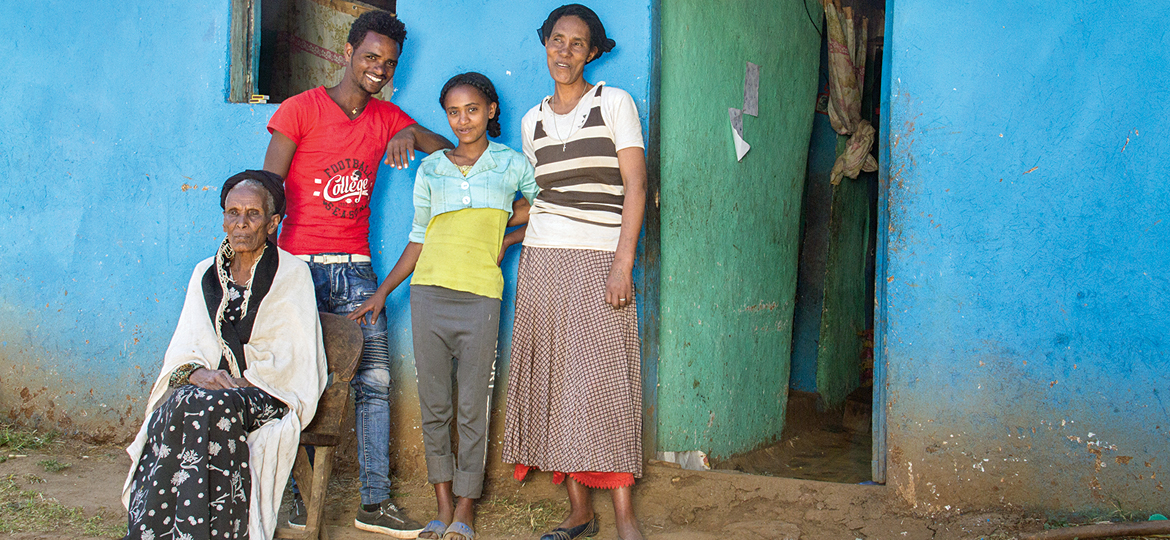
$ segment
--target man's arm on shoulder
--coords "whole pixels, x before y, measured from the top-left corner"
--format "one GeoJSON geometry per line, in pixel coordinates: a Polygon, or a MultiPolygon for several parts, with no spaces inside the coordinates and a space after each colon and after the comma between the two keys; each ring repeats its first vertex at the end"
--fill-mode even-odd
{"type": "Polygon", "coordinates": [[[415,148],[428,154],[444,149],[449,149],[455,147],[449,140],[416,123],[408,127],[414,131],[415,148]]]}
{"type": "Polygon", "coordinates": [[[297,148],[296,143],[282,133],[274,130],[265,156],[263,168],[265,170],[279,175],[283,178],[287,177],[293,157],[297,148]]]}
{"type": "Polygon", "coordinates": [[[387,144],[385,164],[389,164],[398,169],[408,168],[410,161],[414,159],[414,153],[415,149],[428,154],[444,149],[454,148],[453,144],[445,138],[427,129],[419,124],[415,123],[402,129],[393,136],[387,144]]]}

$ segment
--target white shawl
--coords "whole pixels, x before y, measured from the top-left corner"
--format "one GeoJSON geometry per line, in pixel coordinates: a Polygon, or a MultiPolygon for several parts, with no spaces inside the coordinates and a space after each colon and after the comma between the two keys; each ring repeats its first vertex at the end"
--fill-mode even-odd
{"type": "MultiPolygon", "coordinates": [[[[313,284],[308,266],[301,260],[283,250],[278,250],[278,268],[271,287],[257,311],[249,342],[243,346],[246,359],[245,379],[287,405],[291,411],[284,418],[268,422],[248,436],[249,464],[252,479],[249,516],[249,538],[270,540],[274,533],[280,501],[295,458],[301,431],[312,419],[327,380],[327,366],[313,284]]],[[[122,502],[128,509],[134,473],[146,442],[149,420],[154,410],[170,396],[169,377],[176,368],[192,362],[217,370],[223,350],[207,308],[201,284],[202,277],[215,260],[213,256],[197,264],[190,280],[176,330],[165,354],[161,371],[150,393],[144,422],[135,439],[127,449],[133,463],[122,492],[122,502]]]]}

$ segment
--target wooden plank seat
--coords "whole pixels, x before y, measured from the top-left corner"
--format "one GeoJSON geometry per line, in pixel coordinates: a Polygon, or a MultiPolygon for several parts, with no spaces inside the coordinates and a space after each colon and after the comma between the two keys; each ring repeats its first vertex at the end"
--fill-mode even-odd
{"type": "Polygon", "coordinates": [[[277,527],[275,538],[328,540],[329,534],[322,522],[326,491],[331,474],[334,453],[340,441],[341,430],[349,400],[350,383],[360,362],[363,343],[363,334],[359,324],[342,316],[321,312],[320,317],[329,372],[332,380],[320,398],[313,421],[302,431],[299,448],[292,472],[304,501],[307,521],[305,529],[299,530],[286,527],[277,527]],[[315,446],[315,455],[311,466],[306,446],[315,446]]]}

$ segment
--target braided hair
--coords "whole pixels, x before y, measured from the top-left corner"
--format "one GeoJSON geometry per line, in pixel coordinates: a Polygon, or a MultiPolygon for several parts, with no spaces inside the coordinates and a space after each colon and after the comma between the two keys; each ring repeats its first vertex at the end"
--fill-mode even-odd
{"type": "Polygon", "coordinates": [[[610,51],[616,46],[616,42],[606,36],[605,29],[596,13],[586,6],[579,4],[568,4],[553,10],[538,31],[541,44],[545,45],[547,40],[550,36],[555,25],[561,18],[568,16],[575,16],[581,19],[587,26],[590,32],[590,48],[596,48],[598,52],[589,62],[596,60],[604,53],[610,51]]]}
{"type": "Polygon", "coordinates": [[[496,103],[496,115],[488,120],[487,129],[488,136],[499,137],[501,133],[501,126],[499,120],[501,113],[498,96],[493,84],[487,77],[477,72],[468,72],[459,74],[449,79],[442,89],[439,100],[440,106],[445,108],[445,98],[451,89],[461,86],[468,86],[477,90],[484,96],[489,104],[496,103]]]}

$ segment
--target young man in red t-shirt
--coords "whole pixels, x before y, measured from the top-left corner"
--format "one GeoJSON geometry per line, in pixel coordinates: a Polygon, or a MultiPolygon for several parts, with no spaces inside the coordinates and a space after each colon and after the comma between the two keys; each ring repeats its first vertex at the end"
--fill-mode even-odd
{"type": "MultiPolygon", "coordinates": [[[[344,48],[346,67],[341,81],[332,88],[318,87],[285,100],[267,125],[272,136],[265,158],[264,169],[285,176],[287,214],[278,241],[280,247],[308,262],[313,276],[319,311],[341,314],[353,312],[377,290],[379,280],[371,265],[368,237],[370,208],[369,203],[381,158],[401,170],[414,158],[414,150],[430,153],[453,146],[448,140],[422,127],[392,103],[373,98],[393,77],[406,33],[405,27],[395,16],[380,10],[362,14],[353,24],[344,48]]],[[[362,504],[354,524],[357,528],[403,538],[414,538],[423,527],[391,500],[389,474],[390,368],[385,315],[380,304],[361,323],[364,335],[362,359],[353,382],[362,504]]],[[[303,526],[303,513],[295,513],[289,524],[303,526]]]]}

